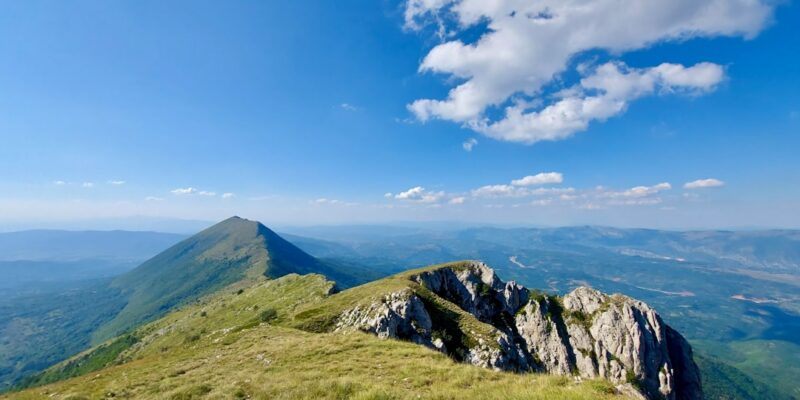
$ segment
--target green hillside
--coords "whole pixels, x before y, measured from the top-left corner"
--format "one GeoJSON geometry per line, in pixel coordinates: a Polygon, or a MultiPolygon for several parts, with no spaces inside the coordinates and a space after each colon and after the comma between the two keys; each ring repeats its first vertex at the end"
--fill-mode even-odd
{"type": "Polygon", "coordinates": [[[704,394],[707,400],[788,400],[792,398],[779,392],[773,388],[755,380],[737,369],[721,361],[706,357],[695,355],[695,359],[702,372],[704,394]]]}
{"type": "Polygon", "coordinates": [[[67,295],[33,299],[24,310],[0,304],[0,386],[0,391],[13,385],[23,377],[39,371],[77,352],[121,334],[163,315],[177,307],[239,281],[279,277],[292,273],[304,274],[313,273],[323,274],[344,288],[377,278],[376,273],[345,263],[328,263],[310,256],[258,222],[232,217],[174,245],[131,271],[109,282],[103,281],[71,292],[67,295]]]}
{"type": "MultiPolygon", "coordinates": [[[[163,399],[223,398],[284,399],[308,398],[321,399],[453,399],[598,399],[621,398],[605,380],[590,380],[579,383],[572,378],[535,374],[517,374],[493,371],[455,362],[441,353],[407,342],[381,339],[367,334],[316,333],[290,328],[305,318],[301,315],[318,303],[330,308],[330,298],[339,303],[362,291],[346,291],[351,295],[329,297],[334,284],[319,275],[290,275],[274,280],[257,279],[237,283],[103,345],[72,358],[27,383],[34,385],[45,385],[6,395],[8,399],[82,399],[105,397],[163,399]]],[[[389,287],[398,284],[396,279],[381,281],[389,287]]]]}
{"type": "Polygon", "coordinates": [[[203,294],[208,293],[244,278],[248,271],[254,276],[266,272],[269,256],[263,239],[259,233],[259,223],[236,218],[230,218],[203,231],[179,243],[154,257],[132,271],[114,280],[110,286],[120,289],[128,298],[127,304],[115,318],[94,333],[93,338],[97,341],[112,337],[167,311],[176,305],[203,294]]]}
{"type": "MultiPolygon", "coordinates": [[[[740,385],[759,395],[751,398],[765,399],[770,398],[764,394],[773,391],[781,393],[782,398],[800,398],[800,383],[796,378],[800,373],[800,346],[790,342],[774,340],[749,340],[726,343],[700,342],[706,350],[709,359],[713,359],[717,365],[723,363],[730,369],[734,368],[747,376],[756,385],[740,385]],[[772,390],[763,392],[758,389],[762,386],[767,386],[772,390]]],[[[710,375],[715,376],[720,373],[727,374],[727,370],[723,368],[717,369],[709,366],[709,370],[714,372],[710,375]]]]}
{"type": "MultiPolygon", "coordinates": [[[[95,398],[108,393],[137,398],[193,398],[197,396],[268,398],[324,397],[407,398],[406,392],[432,398],[451,398],[463,391],[464,398],[486,398],[502,392],[509,398],[596,398],[614,390],[604,381],[591,381],[578,385],[568,379],[540,375],[522,376],[490,372],[451,362],[445,355],[397,341],[380,341],[371,336],[332,333],[336,318],[346,309],[369,304],[390,293],[408,289],[421,298],[435,320],[434,327],[457,362],[459,353],[493,328],[407,278],[422,270],[408,271],[377,281],[378,273],[342,260],[315,259],[257,222],[233,217],[181,242],[116,280],[62,297],[59,307],[48,311],[48,304],[37,305],[36,311],[18,315],[7,325],[0,324],[0,333],[9,340],[0,341],[0,364],[9,366],[6,385],[36,388],[9,397],[95,398]],[[256,350],[269,355],[270,367],[282,365],[285,369],[265,372],[236,357],[256,350]],[[40,374],[31,375],[93,344],[98,346],[40,374]],[[375,371],[370,359],[383,366],[392,365],[392,371],[379,370],[388,381],[373,382],[375,371]],[[413,382],[402,391],[388,382],[413,382]],[[366,281],[371,282],[331,295],[338,288],[347,288],[366,281]],[[226,374],[242,377],[240,381],[227,381],[226,374]],[[465,384],[473,379],[482,383],[480,387],[465,384]],[[301,384],[299,376],[314,382],[301,384]],[[192,374],[183,365],[194,365],[192,374]],[[422,377],[416,370],[427,371],[422,377]]],[[[760,382],[772,383],[768,375],[756,380],[741,373],[749,366],[728,359],[698,358],[708,399],[787,398],[760,382]]],[[[777,380],[788,381],[779,372],[777,380]]]]}

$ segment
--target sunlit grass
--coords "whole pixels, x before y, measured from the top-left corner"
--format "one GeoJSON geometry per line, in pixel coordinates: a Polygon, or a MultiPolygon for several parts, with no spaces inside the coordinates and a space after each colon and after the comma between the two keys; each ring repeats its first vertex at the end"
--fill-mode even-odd
{"type": "MultiPolygon", "coordinates": [[[[309,310],[309,304],[318,304],[323,299],[337,299],[327,312],[366,293],[358,291],[347,292],[327,298],[331,283],[318,275],[301,276],[292,275],[272,281],[259,281],[249,287],[229,287],[217,295],[188,306],[134,332],[140,341],[121,354],[116,365],[64,381],[7,395],[16,399],[52,398],[58,399],[133,398],[158,399],[246,399],[543,399],[600,399],[616,397],[612,385],[602,380],[577,383],[572,378],[537,374],[517,374],[493,371],[455,362],[443,354],[418,345],[396,340],[385,340],[363,333],[314,333],[278,325],[292,323],[296,310],[309,310]],[[277,317],[270,323],[261,322],[262,311],[267,308],[277,311],[277,317]]],[[[388,280],[377,285],[382,289],[393,289],[404,286],[398,280],[388,280]]]]}

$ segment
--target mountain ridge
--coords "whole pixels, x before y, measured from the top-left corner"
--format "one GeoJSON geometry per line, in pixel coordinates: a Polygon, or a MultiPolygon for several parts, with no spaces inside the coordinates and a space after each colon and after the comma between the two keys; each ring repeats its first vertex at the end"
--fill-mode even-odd
{"type": "Polygon", "coordinates": [[[233,216],[214,225],[182,241],[147,261],[133,270],[115,279],[111,286],[119,289],[128,296],[128,304],[116,317],[92,336],[95,343],[111,338],[176,306],[240,280],[262,276],[275,279],[290,273],[306,274],[311,273],[323,274],[344,287],[349,287],[363,279],[339,269],[330,266],[306,253],[259,222],[233,216]]]}
{"type": "MultiPolygon", "coordinates": [[[[553,382],[559,374],[574,383],[561,390],[563,383],[547,388],[557,394],[541,397],[541,390],[518,380],[508,394],[533,390],[534,398],[591,398],[615,397],[682,400],[703,398],[690,346],[643,303],[628,298],[610,296],[585,288],[561,299],[500,280],[489,267],[479,262],[461,261],[412,270],[339,292],[325,276],[288,274],[273,280],[263,276],[237,282],[141,327],[61,363],[27,383],[32,386],[49,385],[21,392],[19,399],[99,393],[142,397],[141,386],[154,388],[195,374],[186,372],[196,369],[228,375],[233,373],[229,366],[204,367],[223,356],[227,363],[249,364],[252,356],[268,382],[280,375],[285,361],[305,370],[327,369],[330,363],[347,367],[346,375],[357,374],[379,379],[380,365],[399,362],[409,355],[411,343],[422,349],[413,354],[444,357],[452,371],[462,371],[464,363],[477,370],[496,370],[493,380],[507,381],[509,376],[527,376],[535,382],[553,382]],[[291,360],[280,360],[289,349],[270,346],[303,337],[304,348],[320,340],[333,345],[322,353],[295,354],[291,360]],[[373,346],[384,341],[380,355],[359,355],[356,349],[373,346]],[[152,374],[155,361],[163,369],[181,368],[170,377],[152,374]],[[148,375],[145,383],[118,377],[148,375]],[[583,340],[596,340],[593,349],[584,352],[583,340]],[[569,390],[577,390],[580,395],[569,395],[569,390]],[[165,366],[163,359],[174,360],[165,366]]],[[[214,382],[201,390],[205,393],[219,393],[230,385],[207,376],[201,382],[214,382]]],[[[282,386],[284,393],[298,393],[308,382],[293,381],[282,386]]],[[[270,390],[263,387],[243,389],[247,397],[259,397],[270,390]]],[[[404,372],[404,381],[422,379],[418,370],[404,372]]],[[[334,398],[338,396],[332,388],[313,397],[334,398]]],[[[452,384],[449,373],[440,378],[443,388],[452,384]]],[[[471,398],[473,391],[462,387],[456,392],[471,398]]],[[[198,390],[197,383],[187,389],[184,382],[181,392],[198,390]]],[[[475,398],[499,398],[499,392],[475,398]]],[[[174,386],[163,389],[174,393],[174,386]]]]}
{"type": "Polygon", "coordinates": [[[536,371],[590,378],[603,377],[615,383],[620,391],[645,394],[648,398],[687,399],[702,399],[702,392],[699,371],[693,360],[691,347],[681,335],[663,322],[658,314],[644,303],[619,295],[609,296],[589,288],[581,288],[561,298],[530,290],[513,282],[504,282],[485,264],[474,261],[460,261],[413,270],[341,292],[298,313],[293,326],[317,332],[358,330],[384,337],[407,340],[445,353],[457,360],[487,368],[519,372],[536,371]]]}
{"type": "Polygon", "coordinates": [[[97,345],[168,313],[172,309],[186,304],[238,281],[265,278],[276,278],[292,273],[323,273],[343,287],[349,287],[375,277],[375,273],[340,263],[328,263],[310,256],[259,222],[236,217],[231,217],[173,245],[130,271],[113,279],[108,284],[106,280],[71,293],[67,303],[50,305],[35,315],[8,309],[9,320],[0,322],[0,333],[7,339],[0,343],[0,387],[8,387],[22,376],[37,372],[89,346],[97,345]],[[74,301],[82,297],[91,303],[76,307],[74,301]],[[26,346],[33,342],[37,346],[26,346]]]}
{"type": "Polygon", "coordinates": [[[159,319],[54,366],[29,383],[31,388],[0,397],[13,399],[118,397],[123,398],[239,398],[402,399],[439,398],[487,399],[491,398],[588,399],[637,398],[630,393],[621,393],[603,379],[589,379],[579,382],[569,378],[544,374],[526,375],[490,370],[454,362],[442,353],[400,340],[385,340],[363,333],[314,333],[290,327],[304,307],[331,297],[333,283],[322,276],[289,274],[277,279],[256,278],[252,281],[242,281],[178,309],[159,319]]]}

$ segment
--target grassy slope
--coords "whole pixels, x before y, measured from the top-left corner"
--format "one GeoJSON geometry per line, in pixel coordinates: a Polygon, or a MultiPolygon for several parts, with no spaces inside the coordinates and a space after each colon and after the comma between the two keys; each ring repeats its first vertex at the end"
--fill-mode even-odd
{"type": "Polygon", "coordinates": [[[266,276],[274,278],[291,273],[321,273],[334,280],[342,287],[348,287],[380,277],[373,272],[345,264],[325,263],[307,254],[259,223],[233,217],[211,227],[175,245],[126,274],[114,279],[110,285],[104,283],[55,299],[42,297],[44,304],[33,306],[29,303],[20,310],[0,304],[0,373],[0,391],[18,383],[21,378],[37,372],[91,345],[95,345],[161,316],[177,307],[243,279],[266,276]]]}
{"type": "MultiPolygon", "coordinates": [[[[187,306],[133,332],[135,344],[119,353],[109,367],[68,380],[7,395],[2,398],[25,399],[48,398],[64,399],[96,398],[112,394],[119,398],[178,399],[201,398],[264,398],[275,399],[320,398],[390,399],[441,398],[483,399],[488,398],[524,399],[591,399],[616,398],[610,385],[604,381],[586,381],[579,384],[565,377],[497,372],[454,362],[442,354],[414,344],[393,340],[382,340],[366,334],[311,333],[281,326],[295,324],[294,316],[297,310],[309,310],[309,303],[323,302],[332,285],[319,275],[290,275],[273,281],[258,280],[238,294],[238,286],[229,287],[215,295],[187,306]],[[262,323],[260,316],[267,308],[277,311],[277,318],[269,323],[262,323]]],[[[108,351],[94,350],[83,354],[84,363],[108,359],[108,351]]],[[[78,356],[48,371],[52,377],[81,363],[78,356]]],[[[329,298],[349,297],[360,291],[352,290],[329,298]]],[[[385,289],[398,283],[387,279],[385,289]]]]}

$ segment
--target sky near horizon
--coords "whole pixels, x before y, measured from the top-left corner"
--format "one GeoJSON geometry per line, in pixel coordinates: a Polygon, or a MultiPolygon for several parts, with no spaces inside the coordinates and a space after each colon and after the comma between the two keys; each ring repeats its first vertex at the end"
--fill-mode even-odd
{"type": "Polygon", "coordinates": [[[793,1],[737,0],[614,1],[428,0],[320,1],[303,2],[209,1],[44,1],[2,2],[0,12],[0,224],[46,223],[135,216],[211,220],[239,215],[271,224],[353,224],[410,221],[555,225],[595,224],[678,229],[745,227],[800,227],[800,6],[793,1]]]}

